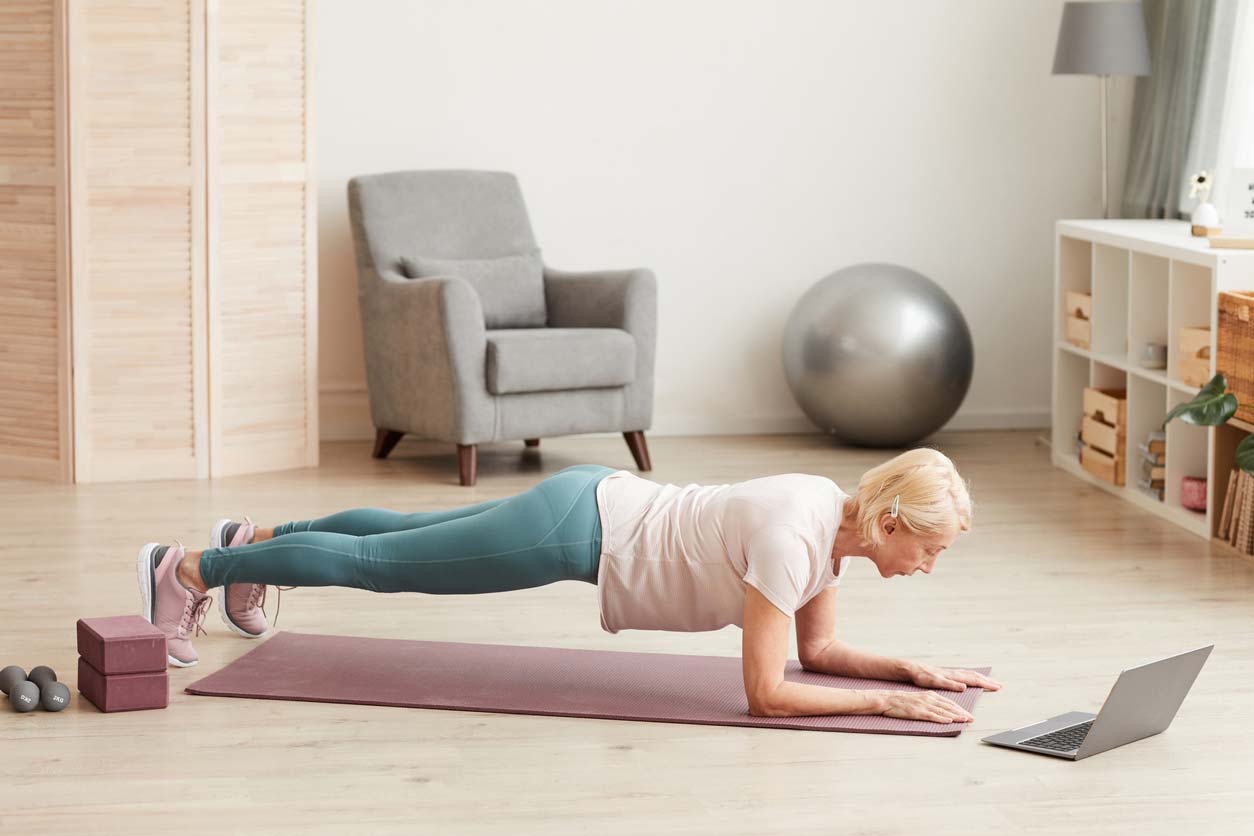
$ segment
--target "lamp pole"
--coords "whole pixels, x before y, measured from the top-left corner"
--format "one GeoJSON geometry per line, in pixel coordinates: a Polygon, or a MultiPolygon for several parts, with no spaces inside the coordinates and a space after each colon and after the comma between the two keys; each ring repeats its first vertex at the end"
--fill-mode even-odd
{"type": "Polygon", "coordinates": [[[1052,71],[1054,75],[1081,75],[1098,76],[1099,94],[1102,218],[1111,218],[1109,176],[1108,133],[1108,102],[1109,78],[1113,75],[1148,76],[1152,71],[1142,3],[1119,0],[1068,0],[1064,5],[1059,27],[1052,71]]]}

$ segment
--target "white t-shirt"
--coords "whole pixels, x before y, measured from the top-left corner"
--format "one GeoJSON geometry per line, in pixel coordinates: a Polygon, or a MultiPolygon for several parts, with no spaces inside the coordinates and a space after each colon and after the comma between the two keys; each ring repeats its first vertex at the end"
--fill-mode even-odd
{"type": "Polygon", "coordinates": [[[746,585],[752,585],[789,617],[823,589],[838,585],[850,558],[842,555],[838,572],[833,570],[831,554],[844,502],[849,498],[830,478],[793,472],[736,483],[710,486],[660,484],[621,469],[602,479],[595,491],[602,528],[602,546],[597,581],[602,629],[614,634],[623,629],[686,631],[717,630],[731,623],[742,627],[746,585]]]}

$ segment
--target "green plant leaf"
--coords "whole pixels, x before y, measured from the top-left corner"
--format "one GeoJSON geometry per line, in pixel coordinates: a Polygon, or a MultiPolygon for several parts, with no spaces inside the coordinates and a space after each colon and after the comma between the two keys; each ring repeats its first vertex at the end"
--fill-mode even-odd
{"type": "Polygon", "coordinates": [[[1241,470],[1254,475],[1254,435],[1247,435],[1239,444],[1235,453],[1235,463],[1241,470]]]}
{"type": "Polygon", "coordinates": [[[1191,401],[1177,405],[1167,415],[1162,425],[1165,429],[1166,424],[1177,417],[1189,424],[1204,426],[1216,426],[1225,423],[1238,411],[1238,401],[1235,395],[1225,392],[1227,385],[1225,376],[1220,372],[1214,376],[1198,393],[1191,401]]]}

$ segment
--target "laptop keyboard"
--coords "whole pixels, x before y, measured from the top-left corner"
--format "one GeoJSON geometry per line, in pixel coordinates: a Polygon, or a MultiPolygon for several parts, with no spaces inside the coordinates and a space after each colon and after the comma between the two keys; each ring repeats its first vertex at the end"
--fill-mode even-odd
{"type": "Polygon", "coordinates": [[[1066,752],[1077,750],[1086,737],[1094,721],[1087,722],[1026,740],[1020,742],[1020,745],[1031,746],[1055,751],[1066,752]]]}

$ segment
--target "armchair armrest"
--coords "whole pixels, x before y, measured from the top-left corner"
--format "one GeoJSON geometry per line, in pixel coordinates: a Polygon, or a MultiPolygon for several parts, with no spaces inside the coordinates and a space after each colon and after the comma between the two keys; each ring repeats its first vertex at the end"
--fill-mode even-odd
{"type": "Polygon", "coordinates": [[[636,379],[625,390],[620,425],[624,431],[646,430],[652,423],[655,357],[657,336],[657,285],[653,271],[642,268],[608,271],[577,272],[561,271],[545,266],[544,273],[548,327],[617,328],[628,332],[636,341],[636,379]]]}
{"type": "Polygon", "coordinates": [[[645,332],[652,338],[656,321],[656,279],[651,270],[640,268],[617,270],[578,272],[556,270],[547,266],[543,269],[549,327],[594,327],[619,328],[639,337],[645,332]]]}
{"type": "Polygon", "coordinates": [[[407,278],[392,270],[369,270],[361,276],[359,295],[372,417],[377,427],[415,433],[431,438],[464,443],[466,439],[492,435],[494,410],[484,377],[486,358],[486,332],[480,297],[467,281],[456,277],[407,278]]]}

